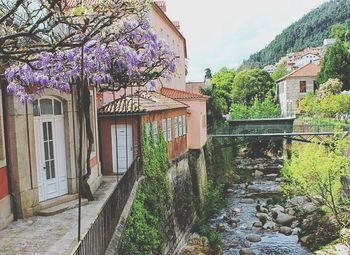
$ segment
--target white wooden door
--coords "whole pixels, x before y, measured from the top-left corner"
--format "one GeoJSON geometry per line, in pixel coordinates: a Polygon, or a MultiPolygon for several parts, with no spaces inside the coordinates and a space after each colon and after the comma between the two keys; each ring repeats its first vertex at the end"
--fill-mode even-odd
{"type": "Polygon", "coordinates": [[[132,124],[119,124],[121,125],[112,126],[111,131],[112,144],[113,172],[116,173],[123,173],[127,171],[133,161],[133,143],[132,124]]]}
{"type": "MultiPolygon", "coordinates": [[[[66,158],[65,142],[64,129],[64,118],[61,111],[56,112],[56,114],[42,114],[38,113],[38,115],[34,117],[35,125],[35,138],[37,166],[39,201],[43,201],[57,197],[68,193],[66,158]]],[[[46,99],[46,103],[48,103],[48,99],[46,99]]]]}

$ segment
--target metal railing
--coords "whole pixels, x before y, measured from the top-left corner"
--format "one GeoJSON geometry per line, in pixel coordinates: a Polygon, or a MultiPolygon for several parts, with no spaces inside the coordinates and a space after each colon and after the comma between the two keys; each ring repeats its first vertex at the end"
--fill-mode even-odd
{"type": "Polygon", "coordinates": [[[77,245],[72,254],[77,255],[100,255],[104,254],[111,240],[123,210],[127,202],[134,185],[138,177],[141,173],[141,161],[139,157],[134,161],[125,174],[124,174],[112,193],[106,201],[89,230],[84,235],[81,240],[77,245]]]}
{"type": "Polygon", "coordinates": [[[285,133],[289,134],[294,133],[332,133],[336,131],[345,131],[349,131],[349,126],[345,125],[339,128],[340,130],[337,129],[336,125],[326,124],[328,125],[310,125],[306,124],[302,125],[278,124],[270,125],[248,125],[226,126],[218,126],[208,129],[208,135],[219,135],[242,134],[276,134],[285,133]]]}

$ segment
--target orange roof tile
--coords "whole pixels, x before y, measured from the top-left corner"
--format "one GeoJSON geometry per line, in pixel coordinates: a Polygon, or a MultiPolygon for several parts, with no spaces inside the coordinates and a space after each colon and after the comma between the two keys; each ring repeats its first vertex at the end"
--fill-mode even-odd
{"type": "Polygon", "coordinates": [[[321,68],[320,65],[312,63],[309,63],[309,64],[302,66],[304,67],[299,68],[283,77],[276,81],[279,82],[288,79],[292,78],[303,77],[316,77],[319,73],[321,68]]]}
{"type": "Polygon", "coordinates": [[[209,97],[199,94],[193,93],[175,89],[171,88],[164,87],[162,88],[161,89],[161,94],[165,95],[165,96],[176,100],[187,99],[205,99],[209,97]]]}

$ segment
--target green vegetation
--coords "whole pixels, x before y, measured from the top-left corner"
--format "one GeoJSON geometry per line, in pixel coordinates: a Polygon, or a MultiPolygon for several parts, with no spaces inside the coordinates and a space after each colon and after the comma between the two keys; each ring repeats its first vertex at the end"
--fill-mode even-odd
{"type": "Polygon", "coordinates": [[[243,104],[232,104],[230,113],[231,119],[249,119],[270,118],[275,118],[280,117],[281,113],[280,114],[280,109],[278,105],[274,103],[274,101],[271,95],[268,95],[263,101],[259,101],[256,97],[254,101],[253,102],[253,106],[249,107],[243,104]]]}
{"type": "Polygon", "coordinates": [[[318,197],[317,201],[330,210],[337,220],[339,224],[343,224],[338,217],[340,213],[341,196],[340,195],[341,186],[340,177],[349,172],[350,161],[348,157],[344,155],[344,151],[349,144],[349,140],[343,140],[336,137],[331,142],[329,147],[315,143],[307,144],[293,144],[293,150],[292,159],[288,162],[286,162],[282,171],[282,174],[286,182],[283,186],[283,191],[288,197],[292,197],[296,195],[307,195],[314,198],[318,197]]]}
{"type": "Polygon", "coordinates": [[[299,106],[300,111],[307,116],[313,117],[328,118],[332,118],[336,120],[343,120],[347,121],[349,117],[350,109],[350,95],[346,94],[340,94],[336,95],[330,94],[327,95],[322,98],[318,98],[310,93],[304,99],[300,101],[299,106]]]}
{"type": "Polygon", "coordinates": [[[338,40],[335,44],[330,46],[327,51],[322,65],[320,74],[317,78],[317,84],[321,84],[325,82],[331,78],[337,78],[341,80],[344,85],[343,88],[345,90],[350,90],[350,54],[342,42],[338,40]]]}
{"type": "Polygon", "coordinates": [[[133,205],[132,212],[128,219],[126,227],[122,239],[121,254],[130,255],[141,255],[162,254],[162,246],[165,242],[165,237],[162,233],[166,226],[171,232],[173,228],[169,227],[168,213],[172,199],[167,174],[169,166],[167,147],[167,143],[161,135],[157,142],[149,142],[143,141],[142,151],[144,172],[146,178],[139,189],[133,205]]]}
{"type": "Polygon", "coordinates": [[[277,69],[271,74],[271,78],[275,81],[279,80],[279,79],[288,74],[288,71],[285,65],[281,64],[280,63],[277,67],[277,69]]]}
{"type": "Polygon", "coordinates": [[[226,104],[229,108],[230,107],[232,99],[231,100],[231,95],[234,79],[237,73],[234,69],[229,69],[225,67],[224,67],[214,74],[211,80],[211,82],[212,86],[216,88],[218,96],[223,98],[226,100],[226,104]]]}
{"type": "Polygon", "coordinates": [[[247,66],[264,66],[268,64],[276,63],[281,57],[286,55],[289,52],[301,51],[307,47],[311,47],[322,46],[323,40],[329,37],[332,26],[339,23],[342,24],[349,28],[350,26],[350,2],[347,0],[338,0],[336,1],[329,1],[323,4],[319,7],[313,10],[287,28],[280,34],[266,47],[260,51],[250,56],[250,58],[242,65],[247,66]]]}
{"type": "Polygon", "coordinates": [[[249,106],[252,105],[256,97],[260,101],[264,100],[268,93],[271,93],[275,86],[275,84],[271,77],[267,72],[257,68],[253,68],[255,69],[246,70],[239,72],[236,76],[233,83],[232,94],[232,99],[234,103],[242,103],[249,106]]]}
{"type": "Polygon", "coordinates": [[[202,94],[209,96],[209,98],[207,102],[207,123],[208,127],[212,127],[219,124],[224,122],[224,118],[223,115],[227,113],[228,108],[227,103],[225,98],[221,96],[219,92],[213,86],[209,86],[201,91],[202,94]]]}

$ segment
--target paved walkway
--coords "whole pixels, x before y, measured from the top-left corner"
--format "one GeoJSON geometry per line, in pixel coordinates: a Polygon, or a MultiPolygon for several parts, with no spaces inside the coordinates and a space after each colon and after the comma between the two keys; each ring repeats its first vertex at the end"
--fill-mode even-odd
{"type": "MultiPolygon", "coordinates": [[[[48,254],[52,255],[71,254],[72,250],[77,243],[78,215],[78,209],[75,208],[53,216],[45,217],[36,216],[23,220],[19,220],[10,224],[8,228],[0,231],[0,255],[31,255],[48,254]]],[[[82,231],[83,235],[87,231],[101,209],[104,203],[113,190],[117,182],[116,177],[103,177],[102,183],[100,187],[94,194],[95,200],[82,207],[82,231]]]]}

